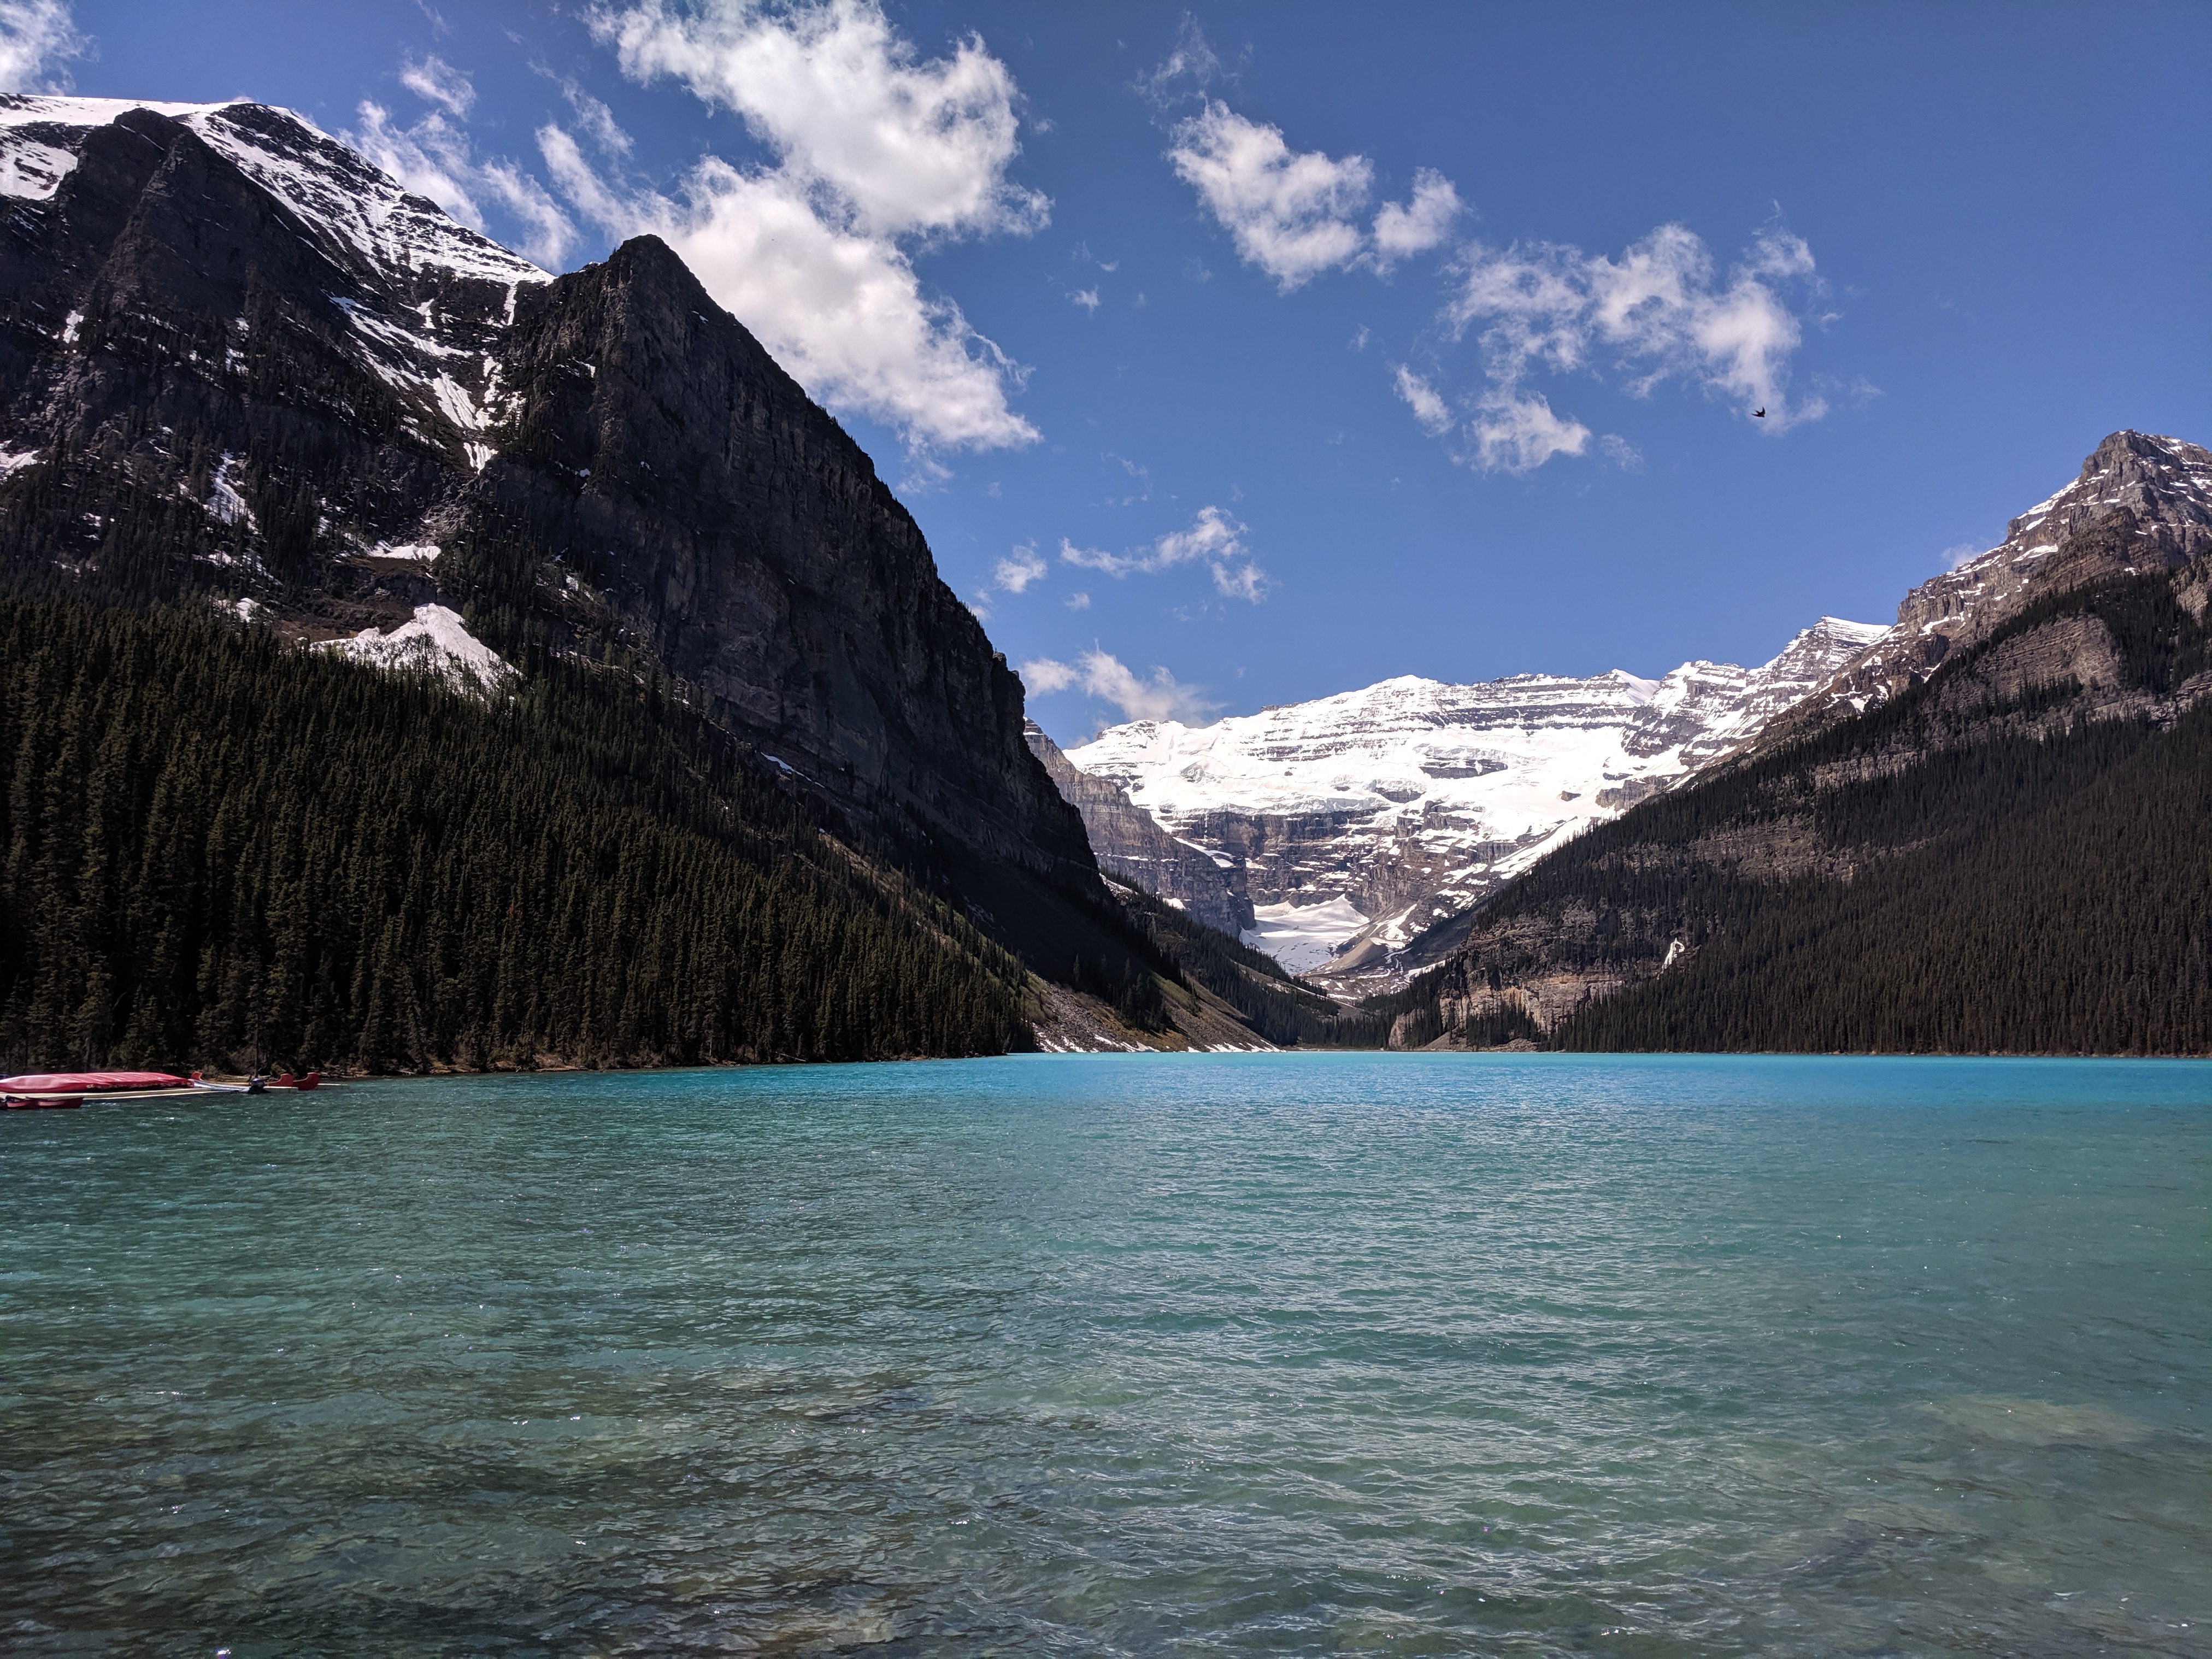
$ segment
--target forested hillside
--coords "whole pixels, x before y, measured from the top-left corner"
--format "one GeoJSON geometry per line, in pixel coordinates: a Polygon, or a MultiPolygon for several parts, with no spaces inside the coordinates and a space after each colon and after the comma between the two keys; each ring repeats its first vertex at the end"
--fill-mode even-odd
{"type": "Polygon", "coordinates": [[[1403,1047],[1512,1008],[1536,1016],[1552,1047],[1599,1049],[2176,1054],[2212,1053],[2212,700],[2206,696],[2212,652],[2201,556],[2188,568],[2100,581],[2038,599],[1982,641],[1891,702],[1629,812],[1574,841],[1484,906],[1464,949],[1413,987],[1395,1042],[1403,1047]]]}
{"type": "Polygon", "coordinates": [[[497,702],[465,699],[428,678],[385,673],[282,644],[272,632],[197,612],[132,613],[0,596],[0,1059],[9,1070],[61,1064],[341,1065],[363,1069],[993,1054],[1027,1041],[1021,964],[941,901],[838,842],[822,812],[751,769],[727,738],[675,699],[672,684],[556,659],[497,702]]]}

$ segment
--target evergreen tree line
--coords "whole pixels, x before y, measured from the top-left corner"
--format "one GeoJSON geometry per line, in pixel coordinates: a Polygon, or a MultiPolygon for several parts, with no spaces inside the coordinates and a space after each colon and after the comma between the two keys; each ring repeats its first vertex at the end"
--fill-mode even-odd
{"type": "Polygon", "coordinates": [[[817,815],[746,763],[723,733],[638,675],[556,660],[510,697],[479,702],[424,679],[370,670],[207,614],[96,611],[76,603],[0,594],[0,1057],[9,1070],[98,1065],[332,1066],[372,1071],[436,1066],[852,1059],[1000,1052],[1027,1042],[1021,965],[939,898],[835,842],[817,815]]]}
{"type": "Polygon", "coordinates": [[[1976,664],[2009,640],[2067,616],[2094,616],[2111,630],[2130,686],[2164,693],[2212,661],[2212,631],[2177,602],[2170,579],[2154,574],[2099,584],[2039,599],[1980,645],[1882,707],[1753,763],[1644,805],[1579,837],[1485,904],[1474,951],[1415,982],[1405,999],[1418,1012],[1455,980],[1482,974],[1498,985],[1546,969],[1639,971],[1674,937],[1690,948],[1686,959],[1555,1027],[1549,1046],[1578,1049],[2179,1054],[2212,1052],[2212,861],[2203,851],[2212,821],[2212,704],[2200,704],[2166,729],[2143,720],[2074,720],[2042,737],[2014,717],[2060,710],[2081,695],[2069,683],[2004,700],[1958,696],[1976,664]],[[1810,827],[1816,845],[1850,873],[1768,878],[1711,849],[1784,821],[1810,827]]]}

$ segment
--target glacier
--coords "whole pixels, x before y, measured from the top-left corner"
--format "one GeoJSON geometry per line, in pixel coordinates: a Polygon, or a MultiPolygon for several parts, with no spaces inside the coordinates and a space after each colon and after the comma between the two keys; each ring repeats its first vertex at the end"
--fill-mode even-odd
{"type": "Polygon", "coordinates": [[[1396,957],[1424,930],[1460,914],[1567,838],[1749,744],[1774,717],[1801,702],[1888,634],[1887,628],[1824,617],[1759,668],[1693,660],[1655,680],[1620,671],[1585,678],[1529,674],[1460,685],[1413,676],[1198,727],[1171,720],[1130,721],[1066,752],[1078,769],[1117,785],[1167,833],[1243,870],[1252,912],[1243,933],[1291,970],[1334,978],[1362,992],[1397,979],[1396,957]]]}

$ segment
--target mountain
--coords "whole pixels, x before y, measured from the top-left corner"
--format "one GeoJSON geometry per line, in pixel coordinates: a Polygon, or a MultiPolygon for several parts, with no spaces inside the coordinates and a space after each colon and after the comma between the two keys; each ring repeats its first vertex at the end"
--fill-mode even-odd
{"type": "Polygon", "coordinates": [[[1557,850],[1478,908],[1419,941],[1430,969],[1393,1003],[1399,1045],[1493,1041],[1502,1020],[1518,1016],[1554,1047],[1603,1048],[2198,1054],[2212,1051],[2212,866],[2203,853],[2212,808],[2212,473],[2201,447],[2123,432],[2099,445],[2075,485],[2014,521],[2007,544],[1906,597],[1898,628],[1747,750],[1557,850]]]}
{"type": "Polygon", "coordinates": [[[1619,672],[1585,679],[1529,674],[1467,685],[1410,678],[1194,728],[1173,721],[1139,721],[1111,728],[1067,754],[1073,766],[1111,791],[1074,797],[1109,866],[1148,885],[1141,831],[1115,803],[1123,797],[1173,843],[1200,848],[1237,883],[1249,908],[1237,920],[1249,939],[1295,972],[1323,971],[1340,986],[1389,984],[1403,977],[1397,954],[1424,931],[1460,915],[1573,836],[1739,750],[1885,635],[1883,629],[1824,617],[1759,668],[1693,660],[1655,681],[1619,672]],[[1103,848],[1130,848],[1123,864],[1103,848]]]}
{"type": "MultiPolygon", "coordinates": [[[[820,921],[778,947],[740,930],[724,946],[780,953],[795,996],[842,960],[860,981],[838,1010],[702,1038],[577,1018],[556,1030],[514,1018],[462,1045],[482,999],[519,995],[390,948],[316,935],[322,971],[356,975],[331,1028],[364,1064],[442,1064],[489,1052],[507,1064],[540,1041],[605,1059],[969,1051],[1073,1018],[1150,1018],[1175,962],[1103,884],[1081,822],[1024,741],[1022,685],[938,574],[922,534],[860,449],[656,239],[636,238],[602,263],[555,277],[459,224],[295,113],[267,106],[0,97],[0,583],[52,627],[106,640],[111,612],[149,619],[114,651],[166,653],[283,694],[301,730],[274,732],[236,813],[342,811],[294,765],[342,765],[369,792],[386,787],[327,732],[327,703],[367,697],[380,720],[417,718],[359,687],[379,667],[429,676],[460,701],[540,711],[517,739],[544,746],[535,785],[554,817],[516,822],[518,865],[570,857],[605,812],[630,813],[635,836],[714,831],[727,839],[714,904],[744,915],[755,875],[817,894],[820,921]],[[938,1048],[906,951],[924,947],[981,987],[1012,951],[1033,975],[938,1048]],[[368,981],[422,1007],[409,1045],[364,1040],[368,981]],[[352,661],[303,681],[257,653],[270,644],[352,661]],[[897,935],[858,947],[866,910],[897,935]],[[220,615],[240,638],[227,645],[193,619],[220,615]]],[[[160,1019],[133,1023],[159,906],[55,878],[0,943],[0,999],[18,1044],[166,1042],[240,1053],[243,1000],[173,985],[160,1019]],[[64,937],[31,921],[103,905],[98,1018],[53,990],[64,937]]],[[[269,877],[176,924],[249,981],[276,973],[280,854],[269,877]]],[[[101,820],[35,792],[14,825],[58,859],[155,836],[151,797],[134,785],[101,820]]],[[[469,799],[405,803],[423,859],[468,860],[497,768],[435,775],[469,799]]],[[[684,926],[666,897],[595,939],[610,960],[640,970],[657,930],[684,926]]],[[[85,702],[98,740],[130,753],[162,701],[85,702]]],[[[378,888],[368,911],[405,939],[422,938],[407,893],[378,888]]],[[[37,723],[0,732],[21,765],[60,763],[37,723]]],[[[244,781],[218,772],[204,786],[218,805],[244,781]]],[[[188,731],[216,704],[161,713],[188,731]]]]}
{"type": "Polygon", "coordinates": [[[2087,457],[2075,480],[2012,520],[2000,544],[1913,588],[1900,604],[1895,625],[1846,664],[1784,730],[1796,732],[1848,713],[1861,712],[1919,682],[1955,653],[1978,643],[2040,596],[2108,577],[2180,569],[2212,546],[2212,453],[2175,438],[2124,430],[2111,434],[2087,457]],[[2124,540],[2084,538],[2083,532],[2112,522],[2124,512],[2133,520],[2124,540]]]}
{"type": "Polygon", "coordinates": [[[94,100],[10,99],[7,176],[27,191],[7,201],[4,447],[15,459],[6,534],[12,561],[69,568],[80,591],[216,592],[251,599],[300,638],[404,624],[422,603],[443,604],[498,653],[641,651],[708,698],[713,713],[854,809],[1078,887],[1097,885],[1081,829],[1023,743],[1020,685],[937,573],[920,532],[859,449],[658,240],[641,237],[602,264],[555,279],[450,220],[292,113],[250,105],[137,108],[94,100]],[[73,499],[77,472],[96,471],[106,503],[73,499]],[[152,547],[125,541],[159,524],[152,547]]]}
{"type": "Polygon", "coordinates": [[[1132,802],[1126,789],[1109,780],[1079,770],[1033,720],[1024,727],[1026,740],[1065,799],[1082,813],[1091,847],[1103,869],[1216,930],[1235,938],[1251,930],[1254,920],[1241,866],[1167,833],[1151,816],[1132,802]]]}

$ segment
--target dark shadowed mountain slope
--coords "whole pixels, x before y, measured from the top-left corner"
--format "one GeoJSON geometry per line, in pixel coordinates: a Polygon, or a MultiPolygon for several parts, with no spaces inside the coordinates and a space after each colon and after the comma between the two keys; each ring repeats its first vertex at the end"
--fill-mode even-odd
{"type": "Polygon", "coordinates": [[[633,683],[561,661],[496,699],[459,696],[433,681],[284,647],[273,632],[204,611],[135,611],[0,597],[0,1069],[120,1063],[245,1070],[309,1064],[364,1070],[840,1059],[996,1053],[1027,1043],[1030,976],[951,906],[860,854],[807,799],[742,763],[723,735],[653,684],[641,708],[633,683]]]}
{"type": "Polygon", "coordinates": [[[1105,894],[1080,822],[1023,742],[1022,686],[939,576],[921,534],[860,451],[658,241],[641,238],[599,264],[556,279],[461,227],[290,112],[248,105],[137,107],[101,100],[0,98],[0,579],[18,595],[99,605],[221,607],[294,647],[451,670],[482,688],[593,673],[712,721],[741,763],[799,798],[891,879],[944,899],[1047,976],[1066,980],[1079,960],[1118,982],[1152,969],[1158,952],[1105,894]]]}
{"type": "Polygon", "coordinates": [[[1452,955],[1398,1002],[1403,1043],[1514,1009],[1528,1015],[1559,1048],[2203,1054],[2212,1047],[2212,552],[2179,565],[2126,557],[2149,540],[2132,511],[2119,506],[2049,550],[2088,580],[2032,595],[2001,623],[1867,713],[1837,720],[1589,831],[1484,905],[1452,955]]]}

